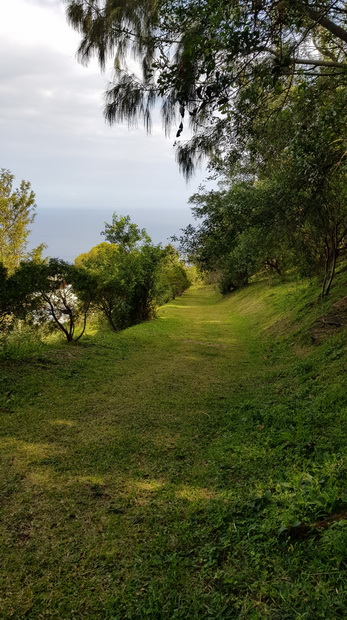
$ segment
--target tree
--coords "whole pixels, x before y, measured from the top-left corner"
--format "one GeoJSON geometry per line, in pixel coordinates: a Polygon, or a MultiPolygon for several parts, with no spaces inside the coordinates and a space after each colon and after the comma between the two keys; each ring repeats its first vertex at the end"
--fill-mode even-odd
{"type": "Polygon", "coordinates": [[[33,221],[35,216],[34,212],[36,207],[35,202],[35,195],[29,182],[22,180],[18,189],[13,188],[14,177],[9,170],[1,169],[0,174],[0,260],[9,272],[13,272],[25,256],[26,245],[29,232],[28,227],[33,221]]]}
{"type": "Polygon", "coordinates": [[[130,249],[128,237],[124,246],[117,245],[110,243],[103,243],[93,248],[87,253],[76,258],[76,264],[90,273],[97,279],[93,292],[93,302],[103,313],[112,328],[117,331],[148,319],[154,311],[156,286],[159,265],[165,253],[160,247],[147,243],[141,247],[130,249]]]}
{"type": "Polygon", "coordinates": [[[347,146],[345,136],[345,112],[347,104],[347,87],[328,87],[324,78],[310,85],[303,83],[290,91],[285,108],[274,115],[271,106],[262,113],[269,118],[264,125],[261,117],[245,137],[244,151],[236,163],[226,159],[216,164],[223,180],[220,191],[207,192],[202,190],[191,198],[194,214],[201,220],[196,228],[185,231],[182,239],[183,247],[204,269],[220,271],[223,293],[243,284],[258,270],[264,268],[281,275],[287,267],[295,268],[302,276],[319,276],[322,284],[322,296],[328,294],[334,277],[337,259],[347,252],[347,146]]]}
{"type": "Polygon", "coordinates": [[[129,294],[132,288],[132,280],[131,275],[128,271],[129,255],[125,252],[121,252],[118,246],[111,243],[104,242],[92,248],[89,252],[79,255],[75,260],[75,265],[85,270],[96,278],[96,284],[93,291],[93,305],[101,311],[104,315],[112,329],[116,331],[128,326],[128,302],[129,294]]]}
{"type": "Polygon", "coordinates": [[[347,250],[347,200],[346,189],[347,173],[345,127],[345,113],[347,102],[347,88],[333,81],[328,83],[323,77],[311,84],[302,83],[290,93],[286,110],[268,123],[265,140],[260,141],[254,136],[250,139],[257,144],[258,153],[257,166],[260,173],[276,184],[278,190],[276,202],[281,208],[287,222],[287,238],[290,238],[297,265],[299,264],[304,275],[318,274],[322,282],[322,296],[328,294],[334,277],[337,259],[347,250]],[[272,139],[271,155],[269,155],[270,131],[275,137],[282,133],[282,138],[272,139]]]}
{"type": "Polygon", "coordinates": [[[68,342],[78,341],[84,334],[92,299],[92,293],[95,288],[95,280],[92,275],[81,269],[59,259],[51,259],[47,261],[23,261],[19,267],[6,281],[4,293],[1,297],[3,304],[3,310],[12,314],[19,319],[32,321],[36,323],[48,323],[62,331],[68,342]],[[80,326],[79,333],[76,332],[80,326]]]}
{"type": "Polygon", "coordinates": [[[112,224],[105,223],[105,230],[100,234],[104,235],[107,241],[112,244],[116,244],[122,251],[129,252],[136,248],[140,242],[150,243],[152,241],[144,228],[140,229],[136,224],[131,222],[130,216],[119,216],[115,213],[113,213],[112,220],[112,224]]]}
{"type": "Polygon", "coordinates": [[[118,246],[112,243],[106,242],[102,242],[87,252],[80,255],[74,260],[76,267],[88,269],[88,271],[96,275],[102,275],[102,277],[107,277],[117,269],[120,258],[120,251],[118,246]]]}
{"type": "Polygon", "coordinates": [[[209,155],[218,148],[228,148],[246,118],[253,117],[272,96],[280,96],[279,107],[285,104],[288,90],[298,75],[300,79],[314,80],[318,75],[339,76],[343,82],[346,78],[347,11],[344,0],[186,0],[139,0],[135,3],[130,0],[67,0],[67,16],[69,23],[83,35],[78,51],[81,61],[87,63],[92,56],[96,55],[103,69],[109,57],[114,57],[115,77],[106,94],[105,117],[111,123],[125,120],[134,124],[142,117],[147,128],[151,127],[151,111],[156,102],[161,101],[163,119],[167,132],[173,124],[178,128],[177,137],[181,136],[187,117],[193,131],[193,138],[186,143],[180,143],[177,152],[178,161],[186,176],[190,176],[195,163],[203,153],[209,155]],[[131,52],[139,62],[140,71],[138,75],[128,69],[126,59],[131,52]]]}
{"type": "Polygon", "coordinates": [[[189,287],[191,283],[185,263],[181,259],[178,250],[170,244],[164,248],[164,254],[159,267],[158,274],[155,297],[158,304],[166,303],[180,295],[189,287]]]}

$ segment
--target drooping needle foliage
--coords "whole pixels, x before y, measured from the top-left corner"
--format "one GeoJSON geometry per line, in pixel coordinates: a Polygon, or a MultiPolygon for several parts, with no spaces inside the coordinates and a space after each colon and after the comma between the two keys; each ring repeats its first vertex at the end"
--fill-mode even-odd
{"type": "Polygon", "coordinates": [[[164,124],[168,131],[174,122],[179,137],[188,118],[194,136],[177,150],[178,161],[184,173],[189,176],[200,156],[218,149],[224,140],[230,141],[234,133],[238,134],[244,115],[253,117],[261,107],[275,95],[282,94],[282,104],[291,85],[297,76],[307,75],[310,80],[321,74],[329,76],[346,75],[347,11],[345,2],[321,0],[255,0],[251,2],[238,0],[67,0],[67,15],[69,23],[82,34],[78,57],[86,64],[94,54],[104,69],[109,59],[113,60],[114,78],[105,95],[105,116],[110,123],[126,120],[134,124],[142,117],[148,129],[151,123],[151,110],[156,102],[160,102],[164,124]],[[127,61],[132,53],[138,62],[138,70],[131,69],[127,61]]]}

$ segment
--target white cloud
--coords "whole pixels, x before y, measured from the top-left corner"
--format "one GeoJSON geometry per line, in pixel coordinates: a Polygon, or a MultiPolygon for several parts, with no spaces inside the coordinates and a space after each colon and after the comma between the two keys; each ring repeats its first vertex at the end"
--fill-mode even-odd
{"type": "Polygon", "coordinates": [[[58,2],[47,0],[38,1],[30,0],[12,0],[5,3],[1,10],[0,35],[5,35],[21,50],[30,48],[41,47],[58,51],[65,55],[74,55],[78,41],[78,34],[71,29],[67,28],[65,17],[64,6],[62,1],[58,2]]]}
{"type": "Polygon", "coordinates": [[[118,210],[125,214],[138,207],[144,210],[157,209],[161,212],[178,207],[181,218],[185,208],[188,215],[187,198],[196,190],[200,177],[188,188],[177,170],[172,141],[164,138],[160,120],[157,118],[150,138],[142,128],[128,130],[127,125],[107,126],[102,115],[103,95],[109,75],[101,75],[95,61],[88,68],[80,66],[75,57],[79,36],[67,25],[62,0],[10,0],[2,8],[0,27],[0,167],[8,168],[18,177],[30,180],[36,194],[39,211],[48,207],[101,208],[118,210]]]}

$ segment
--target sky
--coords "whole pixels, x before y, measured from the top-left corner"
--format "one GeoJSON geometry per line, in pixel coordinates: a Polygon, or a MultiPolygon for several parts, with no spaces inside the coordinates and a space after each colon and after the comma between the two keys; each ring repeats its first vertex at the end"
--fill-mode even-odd
{"type": "Polygon", "coordinates": [[[160,119],[154,123],[152,133],[149,137],[142,126],[129,130],[127,124],[108,126],[103,119],[103,93],[112,75],[111,66],[102,75],[95,60],[86,68],[75,59],[80,36],[66,22],[64,0],[9,0],[1,8],[0,35],[0,168],[10,169],[18,184],[22,178],[31,182],[36,197],[37,216],[33,225],[29,245],[33,246],[42,241],[47,242],[49,255],[53,244],[55,255],[70,258],[102,241],[100,234],[105,220],[110,221],[113,212],[123,215],[129,214],[140,225],[146,227],[155,242],[165,242],[170,234],[175,234],[192,220],[188,204],[188,197],[196,191],[204,176],[203,170],[187,185],[176,165],[173,145],[174,137],[165,138],[160,119]]]}

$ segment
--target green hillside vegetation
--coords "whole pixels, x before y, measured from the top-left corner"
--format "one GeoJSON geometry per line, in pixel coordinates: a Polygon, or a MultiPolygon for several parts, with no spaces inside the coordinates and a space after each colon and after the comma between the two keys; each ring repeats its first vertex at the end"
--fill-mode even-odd
{"type": "MultiPolygon", "coordinates": [[[[42,258],[43,244],[31,253],[24,255],[11,272],[5,262],[0,262],[0,341],[6,349],[8,334],[14,331],[20,334],[23,326],[29,326],[42,337],[55,330],[63,334],[69,343],[79,341],[85,333],[88,321],[92,319],[95,323],[103,317],[113,331],[118,331],[152,318],[158,306],[183,293],[191,284],[195,277],[194,267],[189,267],[181,258],[178,250],[171,245],[154,245],[144,229],[140,230],[136,224],[132,223],[129,216],[118,216],[114,212],[111,224],[106,224],[104,234],[107,240],[76,258],[74,265],[57,258],[42,258]]],[[[9,210],[13,209],[9,200],[2,196],[9,210]]]]}
{"type": "Polygon", "coordinates": [[[4,464],[1,470],[4,504],[1,522],[4,618],[172,619],[346,619],[347,521],[346,463],[347,193],[347,10],[343,0],[170,1],[66,0],[67,19],[81,37],[77,55],[84,64],[95,56],[103,70],[112,58],[114,74],[105,94],[105,119],[110,123],[143,121],[149,132],[152,112],[160,104],[164,129],[176,128],[175,154],[180,169],[188,180],[201,160],[207,158],[207,181],[190,199],[196,222],[180,232],[178,248],[153,244],[145,230],[116,212],[102,233],[106,239],[71,263],[42,257],[42,245],[28,255],[26,243],[36,206],[30,183],[23,181],[15,191],[11,172],[0,171],[0,400],[4,464]],[[136,59],[136,76],[126,59],[136,59]]]}
{"type": "Polygon", "coordinates": [[[345,618],[346,602],[347,501],[346,490],[346,328],[345,270],[340,269],[328,300],[317,302],[319,286],[303,280],[272,285],[259,281],[224,298],[210,286],[196,286],[160,309],[158,318],[116,333],[103,330],[88,334],[78,345],[44,344],[11,334],[1,364],[2,454],[1,484],[3,497],[1,563],[3,574],[2,617],[135,619],[238,618],[345,618]]]}

